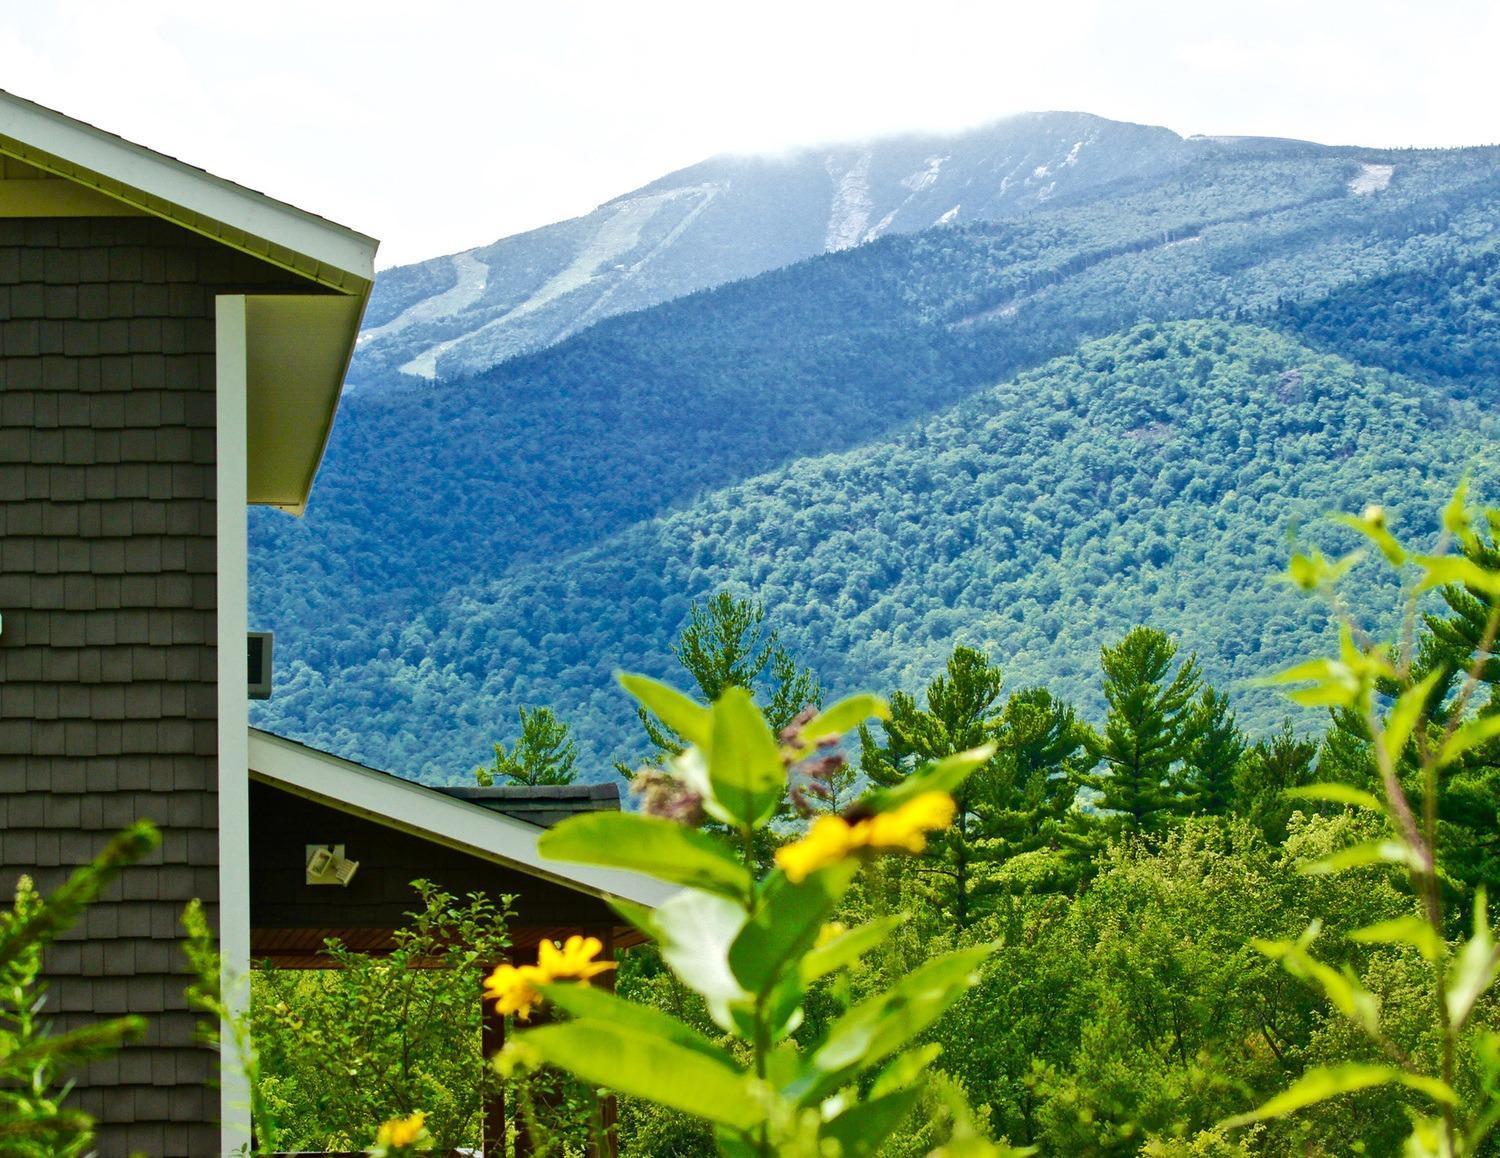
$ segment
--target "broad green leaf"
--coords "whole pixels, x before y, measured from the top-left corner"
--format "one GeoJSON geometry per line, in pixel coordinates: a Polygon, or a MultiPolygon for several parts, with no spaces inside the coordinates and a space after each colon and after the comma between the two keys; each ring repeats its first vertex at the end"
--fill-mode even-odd
{"type": "Polygon", "coordinates": [[[549,1003],[562,1009],[576,1019],[593,1019],[612,1023],[624,1028],[651,1034],[700,1053],[731,1069],[738,1069],[737,1063],[728,1054],[692,1028],[661,1010],[623,999],[600,987],[574,983],[554,983],[540,986],[540,991],[549,1003]]]}
{"type": "Polygon", "coordinates": [[[821,1138],[838,1142],[840,1158],[865,1158],[879,1153],[882,1145],[889,1136],[910,1114],[921,1091],[917,1087],[899,1090],[854,1104],[824,1124],[819,1132],[821,1138]]]}
{"type": "Polygon", "coordinates": [[[1386,720],[1382,743],[1388,757],[1393,765],[1399,761],[1409,739],[1426,706],[1428,699],[1441,673],[1435,670],[1419,682],[1401,693],[1386,720]]]}
{"type": "Polygon", "coordinates": [[[651,713],[689,744],[705,746],[711,741],[711,723],[710,710],[668,685],[646,676],[633,673],[618,673],[617,678],[621,685],[651,713]]]}
{"type": "Polygon", "coordinates": [[[1473,934],[1458,952],[1448,979],[1445,997],[1452,1026],[1457,1030],[1465,1023],[1475,1003],[1493,984],[1500,961],[1497,957],[1495,944],[1489,924],[1485,891],[1481,888],[1476,895],[1473,934]]]}
{"type": "Polygon", "coordinates": [[[1341,1094],[1355,1092],[1391,1083],[1400,1080],[1401,1072],[1391,1067],[1356,1063],[1346,1063],[1336,1066],[1315,1068],[1306,1072],[1297,1082],[1253,1111],[1229,1119],[1223,1124],[1233,1127],[1264,1120],[1282,1117],[1341,1094]]]}
{"type": "Polygon", "coordinates": [[[1415,947],[1429,963],[1435,961],[1442,955],[1446,947],[1443,940],[1427,921],[1413,914],[1363,927],[1348,934],[1349,939],[1363,943],[1388,944],[1403,944],[1415,947]]]}
{"type": "Polygon", "coordinates": [[[662,903],[646,917],[649,933],[657,940],[663,960],[689,988],[703,996],[714,1021],[726,1030],[735,1031],[737,1024],[732,1010],[751,1001],[751,996],[738,982],[728,964],[728,951],[748,920],[744,908],[718,895],[687,889],[662,903]]]}
{"type": "Polygon", "coordinates": [[[887,1064],[871,1086],[870,1095],[874,1097],[913,1085],[942,1054],[942,1046],[938,1043],[929,1043],[898,1055],[887,1064]]]}
{"type": "Polygon", "coordinates": [[[921,794],[936,791],[952,794],[977,770],[994,756],[997,746],[991,742],[975,748],[948,756],[924,766],[905,778],[899,785],[870,794],[863,802],[877,811],[888,811],[921,794]]]}
{"type": "Polygon", "coordinates": [[[1357,844],[1316,862],[1298,865],[1299,871],[1311,875],[1327,875],[1351,869],[1380,864],[1399,864],[1420,870],[1424,867],[1415,850],[1402,841],[1391,839],[1357,844]]]}
{"type": "Polygon", "coordinates": [[[875,995],[846,1012],[830,1028],[822,1044],[807,1059],[798,1080],[785,1092],[800,1105],[816,1102],[841,1086],[855,1074],[901,1049],[934,1022],[978,980],[978,967],[999,947],[996,943],[938,956],[895,983],[889,990],[875,995]]]}
{"type": "Polygon", "coordinates": [[[814,873],[795,885],[778,870],[767,879],[756,915],[745,926],[729,949],[729,966],[744,988],[754,994],[765,994],[791,965],[812,946],[821,928],[847,890],[859,867],[855,860],[846,860],[814,873]]]}
{"type": "Polygon", "coordinates": [[[538,852],[552,859],[633,870],[667,881],[743,900],[752,886],[750,872],[721,842],[706,833],[666,820],[632,813],[598,812],[571,817],[538,837],[538,852]]]}
{"type": "Polygon", "coordinates": [[[1419,556],[1416,561],[1424,570],[1424,576],[1418,586],[1419,591],[1450,585],[1461,585],[1483,594],[1500,595],[1500,572],[1488,570],[1469,558],[1459,555],[1419,556]]]}
{"type": "Polygon", "coordinates": [[[1440,763],[1448,764],[1469,750],[1500,736],[1500,713],[1470,719],[1460,726],[1444,744],[1440,756],[1440,763]]]}
{"type": "Polygon", "coordinates": [[[854,962],[862,955],[880,944],[907,919],[906,913],[897,913],[854,928],[809,951],[802,959],[800,968],[801,978],[804,985],[854,962]]]}
{"type": "Polygon", "coordinates": [[[1369,792],[1344,784],[1333,782],[1327,782],[1291,788],[1282,793],[1286,797],[1318,800],[1355,806],[1383,813],[1385,806],[1381,800],[1369,792]]]}
{"type": "Polygon", "coordinates": [[[883,720],[890,719],[889,704],[881,697],[869,694],[858,694],[844,699],[821,711],[801,730],[806,742],[801,751],[810,751],[818,739],[832,735],[841,736],[854,730],[858,725],[871,718],[883,720]]]}
{"type": "Polygon", "coordinates": [[[564,1023],[538,1027],[518,1037],[544,1061],[566,1070],[590,1084],[646,1099],[743,1133],[760,1124],[763,1115],[752,1095],[745,1075],[699,1052],[647,1031],[595,1018],[582,1018],[564,1023]]]}
{"type": "Polygon", "coordinates": [[[730,687],[715,704],[712,713],[713,734],[708,759],[709,778],[716,798],[735,818],[739,825],[759,825],[773,813],[785,790],[786,771],[776,739],[748,691],[738,687],[730,687]]]}

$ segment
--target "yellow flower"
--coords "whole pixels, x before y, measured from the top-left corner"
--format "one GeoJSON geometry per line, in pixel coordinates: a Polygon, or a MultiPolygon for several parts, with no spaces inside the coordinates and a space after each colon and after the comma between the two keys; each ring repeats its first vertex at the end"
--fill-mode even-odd
{"type": "Polygon", "coordinates": [[[940,792],[927,792],[917,796],[891,811],[879,814],[861,823],[869,826],[868,846],[877,849],[901,849],[911,853],[920,853],[926,848],[926,832],[942,830],[951,824],[956,813],[956,806],[951,796],[940,792]]]}
{"type": "Polygon", "coordinates": [[[528,1020],[533,1006],[541,1003],[542,998],[535,986],[550,979],[535,966],[516,966],[501,963],[484,982],[484,999],[496,1001],[496,1013],[502,1015],[515,1014],[522,1020],[528,1020]]]}
{"type": "Polygon", "coordinates": [[[419,1111],[404,1119],[394,1119],[381,1125],[377,1135],[376,1146],[389,1149],[403,1149],[422,1139],[425,1128],[425,1113],[419,1111]]]}
{"type": "Polygon", "coordinates": [[[603,949],[600,939],[575,934],[569,937],[560,949],[550,939],[543,939],[539,945],[538,958],[538,969],[545,974],[545,980],[551,981],[570,979],[587,980],[601,973],[615,968],[614,962],[602,962],[593,960],[603,949]]]}
{"type": "Polygon", "coordinates": [[[948,794],[934,791],[920,794],[891,811],[870,816],[852,823],[838,816],[821,816],[802,839],[777,849],[775,861],[793,883],[799,883],[814,872],[862,851],[903,851],[917,854],[926,848],[926,833],[947,827],[956,813],[956,805],[948,794]]]}
{"type": "Polygon", "coordinates": [[[502,1015],[515,1014],[522,1020],[529,1020],[532,1007],[541,1003],[542,997],[537,987],[554,981],[569,980],[585,981],[615,967],[614,963],[593,960],[603,949],[600,939],[574,934],[559,948],[552,940],[544,939],[539,943],[537,964],[517,966],[506,964],[498,965],[485,982],[484,998],[496,1002],[496,1012],[502,1015]]]}

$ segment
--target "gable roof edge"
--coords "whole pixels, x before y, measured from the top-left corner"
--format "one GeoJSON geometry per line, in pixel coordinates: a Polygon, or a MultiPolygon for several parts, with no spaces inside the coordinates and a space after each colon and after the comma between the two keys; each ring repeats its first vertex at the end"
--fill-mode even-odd
{"type": "Polygon", "coordinates": [[[361,765],[255,728],[249,728],[250,779],[277,787],[327,806],[498,863],[536,877],[607,900],[614,898],[653,908],[678,891],[671,886],[636,873],[565,864],[543,859],[537,851],[537,840],[545,829],[396,776],[361,765]]]}

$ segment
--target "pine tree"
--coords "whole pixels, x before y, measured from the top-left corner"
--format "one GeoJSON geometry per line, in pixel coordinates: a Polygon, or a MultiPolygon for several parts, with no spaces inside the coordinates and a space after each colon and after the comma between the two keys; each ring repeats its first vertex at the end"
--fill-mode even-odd
{"type": "Polygon", "coordinates": [[[1187,758],[1186,780],[1188,795],[1195,810],[1215,815],[1227,814],[1235,805],[1235,779],[1247,750],[1246,738],[1238,727],[1227,697],[1209,687],[1204,690],[1188,726],[1196,737],[1187,758]]]}
{"type": "Polygon", "coordinates": [[[1005,857],[1061,843],[1061,825],[1077,797],[1077,778],[1088,760],[1085,729],[1072,707],[1054,698],[1046,688],[1037,687],[1020,690],[1009,698],[1000,717],[996,737],[1000,746],[998,778],[1004,784],[996,806],[995,830],[1005,857]]]}
{"type": "MultiPolygon", "coordinates": [[[[1236,776],[1234,788],[1234,810],[1258,826],[1270,844],[1280,844],[1287,837],[1287,824],[1294,808],[1307,808],[1306,802],[1293,801],[1285,796],[1286,790],[1312,783],[1319,750],[1318,742],[1297,736],[1290,722],[1284,722],[1281,728],[1269,738],[1256,741],[1247,751],[1236,776]]],[[[1326,768],[1319,778],[1330,779],[1326,768]]]]}
{"type": "MultiPolygon", "coordinates": [[[[821,705],[821,688],[812,671],[797,664],[774,630],[765,626],[766,612],[760,600],[736,597],[728,591],[719,591],[707,601],[690,606],[689,617],[672,649],[704,703],[714,703],[729,687],[742,687],[755,693],[773,730],[782,730],[804,707],[821,705]]],[[[679,754],[684,748],[679,737],[642,708],[637,715],[655,751],[654,760],[679,754]]],[[[616,766],[627,779],[635,774],[628,766],[616,766]]]]}
{"type": "Polygon", "coordinates": [[[1102,648],[1103,689],[1108,708],[1103,734],[1093,736],[1094,754],[1107,765],[1100,773],[1083,777],[1084,782],[1098,791],[1097,808],[1118,815],[1130,831],[1158,830],[1170,816],[1182,810],[1186,802],[1186,763],[1197,745],[1197,714],[1201,683],[1197,658],[1191,655],[1172,672],[1177,647],[1164,633],[1149,627],[1135,627],[1115,646],[1102,648]]]}
{"type": "Polygon", "coordinates": [[[523,707],[518,710],[520,734],[508,750],[502,743],[495,743],[492,766],[475,768],[474,775],[479,785],[487,787],[504,780],[521,785],[565,785],[575,782],[576,746],[569,726],[557,718],[549,707],[531,709],[523,707]]]}
{"type": "MultiPolygon", "coordinates": [[[[955,648],[942,675],[935,677],[925,688],[925,709],[908,693],[898,692],[890,697],[890,718],[881,724],[885,740],[877,741],[869,728],[861,727],[861,769],[873,783],[891,787],[928,762],[979,746],[995,738],[1002,728],[1002,711],[997,707],[1002,685],[1002,672],[984,652],[961,645],[955,648]]],[[[973,774],[954,795],[958,810],[952,827],[932,836],[921,872],[940,883],[933,891],[935,900],[961,931],[973,922],[984,896],[993,890],[985,887],[986,866],[996,859],[994,847],[985,847],[997,834],[997,797],[1003,777],[999,755],[973,774]]]]}

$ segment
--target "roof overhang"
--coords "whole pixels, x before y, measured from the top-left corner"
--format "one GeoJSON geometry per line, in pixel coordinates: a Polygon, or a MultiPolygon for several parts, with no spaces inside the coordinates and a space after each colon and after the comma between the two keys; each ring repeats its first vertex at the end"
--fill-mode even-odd
{"type": "Polygon", "coordinates": [[[373,279],[377,241],[365,235],[0,90],[0,217],[155,216],[298,276],[309,292],[250,297],[247,302],[247,385],[249,500],[302,513],[323,452],[373,279]]]}
{"type": "Polygon", "coordinates": [[[567,865],[540,857],[536,841],[545,829],[420,785],[252,728],[249,733],[250,779],[269,784],[324,805],[602,899],[620,899],[653,909],[677,891],[671,886],[636,873],[567,865]]]}

